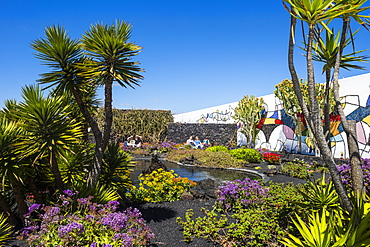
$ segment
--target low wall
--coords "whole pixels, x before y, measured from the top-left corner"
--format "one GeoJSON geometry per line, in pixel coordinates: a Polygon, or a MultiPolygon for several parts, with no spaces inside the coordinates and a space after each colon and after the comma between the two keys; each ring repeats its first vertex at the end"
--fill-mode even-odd
{"type": "Polygon", "coordinates": [[[202,140],[206,138],[209,139],[212,145],[224,145],[226,146],[234,144],[235,146],[237,139],[237,133],[236,124],[210,124],[188,123],[169,123],[168,128],[168,136],[167,140],[177,143],[185,143],[189,136],[198,136],[202,140]]]}

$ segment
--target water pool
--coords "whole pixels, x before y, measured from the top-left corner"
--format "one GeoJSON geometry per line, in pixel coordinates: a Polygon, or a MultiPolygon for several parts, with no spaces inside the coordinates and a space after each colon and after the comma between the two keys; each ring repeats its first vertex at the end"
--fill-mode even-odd
{"type": "MultiPolygon", "coordinates": [[[[224,169],[218,169],[204,168],[191,166],[187,166],[179,165],[175,163],[167,161],[162,161],[169,170],[174,170],[176,174],[177,174],[181,177],[186,177],[194,181],[198,181],[209,178],[213,179],[217,181],[232,181],[238,179],[242,180],[248,177],[251,179],[261,179],[261,177],[253,174],[249,172],[243,171],[224,169]]],[[[141,173],[141,172],[149,167],[151,162],[148,160],[141,159],[139,160],[135,160],[136,164],[131,173],[131,179],[136,186],[138,183],[138,177],[141,173]]]]}

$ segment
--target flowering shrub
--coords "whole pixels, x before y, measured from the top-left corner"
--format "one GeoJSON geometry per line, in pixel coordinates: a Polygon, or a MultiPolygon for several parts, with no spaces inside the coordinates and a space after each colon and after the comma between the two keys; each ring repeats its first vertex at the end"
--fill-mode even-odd
{"type": "Polygon", "coordinates": [[[181,199],[181,194],[185,191],[189,191],[191,187],[195,186],[197,183],[187,178],[180,177],[172,170],[168,172],[161,169],[156,170],[149,174],[140,174],[138,178],[140,182],[139,187],[133,187],[130,193],[128,193],[128,197],[135,201],[142,202],[150,202],[173,201],[181,199]]]}
{"type": "Polygon", "coordinates": [[[104,205],[91,202],[92,197],[82,198],[75,199],[77,194],[67,189],[60,197],[60,203],[53,206],[47,206],[38,204],[34,204],[29,208],[29,212],[25,216],[25,226],[19,238],[26,241],[30,246],[88,246],[92,247],[105,246],[145,246],[147,242],[155,236],[146,224],[138,209],[127,208],[124,212],[115,212],[119,204],[117,201],[111,201],[104,205]]]}
{"type": "Polygon", "coordinates": [[[246,178],[243,180],[239,180],[229,181],[223,186],[218,187],[215,193],[217,198],[217,205],[221,208],[227,211],[233,208],[240,207],[244,208],[248,206],[248,205],[252,203],[256,203],[260,202],[262,198],[267,196],[269,189],[267,188],[263,188],[259,182],[255,180],[251,180],[250,178],[246,178]]]}
{"type": "MultiPolygon", "coordinates": [[[[246,186],[241,186],[243,181],[234,181],[236,186],[224,186],[223,193],[227,194],[226,198],[231,198],[231,201],[238,201],[240,195],[244,196],[243,187],[251,194],[248,207],[230,204],[229,212],[227,217],[223,212],[218,212],[214,209],[210,210],[202,209],[206,216],[194,218],[194,211],[188,210],[185,215],[185,219],[178,217],[175,221],[183,227],[184,240],[189,243],[195,237],[200,238],[204,238],[215,243],[215,246],[237,246],[254,247],[277,246],[283,246],[278,242],[291,231],[292,227],[289,221],[292,212],[298,212],[301,210],[299,203],[303,202],[304,198],[301,193],[297,193],[297,187],[292,184],[280,184],[270,183],[268,191],[262,188],[260,184],[256,181],[248,181],[246,186]],[[232,191],[238,191],[241,193],[228,193],[232,191]]],[[[217,200],[213,208],[219,207],[217,200]]]]}
{"type": "Polygon", "coordinates": [[[281,159],[281,155],[279,154],[274,153],[270,152],[265,152],[267,153],[263,153],[263,160],[271,164],[275,164],[279,163],[281,159]]]}
{"type": "MultiPolygon", "coordinates": [[[[348,190],[349,189],[352,187],[351,173],[351,169],[349,164],[344,164],[342,165],[337,165],[337,168],[341,176],[344,185],[345,184],[348,190]]],[[[363,183],[364,181],[364,186],[368,194],[370,194],[370,159],[361,159],[362,163],[362,167],[364,176],[363,183]]]]}

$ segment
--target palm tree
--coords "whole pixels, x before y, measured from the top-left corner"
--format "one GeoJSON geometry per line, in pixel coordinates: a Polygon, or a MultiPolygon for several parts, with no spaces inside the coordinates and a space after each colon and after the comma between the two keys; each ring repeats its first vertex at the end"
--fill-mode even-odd
{"type": "Polygon", "coordinates": [[[17,145],[23,157],[34,157],[33,163],[45,157],[49,158],[49,162],[54,178],[56,187],[62,190],[64,187],[57,162],[57,157],[64,157],[65,150],[70,150],[69,145],[79,144],[82,134],[80,123],[68,115],[70,106],[65,104],[61,96],[55,97],[48,97],[44,98],[38,86],[27,86],[22,89],[22,94],[24,102],[19,103],[18,108],[15,114],[19,121],[20,126],[24,129],[25,133],[22,139],[17,145]]]}
{"type": "MultiPolygon", "coordinates": [[[[103,151],[106,149],[110,136],[113,118],[112,109],[112,90],[113,82],[117,82],[121,87],[133,87],[144,77],[138,73],[143,71],[136,62],[131,61],[131,57],[137,55],[142,48],[130,42],[129,42],[132,26],[126,22],[117,20],[115,24],[109,25],[100,24],[92,25],[88,31],[82,36],[82,46],[87,56],[92,59],[87,60],[82,64],[83,76],[92,80],[98,84],[104,86],[105,94],[105,100],[104,104],[105,114],[105,123],[101,147],[103,151]]],[[[97,183],[101,168],[102,167],[94,166],[88,178],[88,183],[92,185],[97,183]]]]}

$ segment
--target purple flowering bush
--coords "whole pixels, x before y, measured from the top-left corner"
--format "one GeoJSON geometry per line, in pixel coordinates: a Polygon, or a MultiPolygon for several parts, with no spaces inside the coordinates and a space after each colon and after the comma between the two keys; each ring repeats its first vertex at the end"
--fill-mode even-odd
{"type": "Polygon", "coordinates": [[[245,178],[244,180],[239,180],[229,181],[223,186],[218,187],[216,191],[217,202],[216,203],[218,207],[224,210],[229,211],[236,208],[246,208],[249,204],[254,203],[258,203],[262,201],[262,199],[268,197],[269,188],[263,188],[259,181],[253,180],[249,178],[245,178]]]}
{"type": "MultiPolygon", "coordinates": [[[[352,187],[351,173],[351,169],[349,164],[345,164],[341,165],[337,165],[337,168],[341,176],[343,184],[350,190],[352,187]]],[[[370,159],[364,158],[361,159],[361,160],[364,177],[363,182],[364,182],[364,186],[367,192],[367,194],[370,194],[370,159]]]]}
{"type": "Polygon", "coordinates": [[[29,208],[29,212],[25,216],[26,222],[22,232],[19,238],[32,246],[88,246],[92,247],[109,246],[123,246],[127,247],[136,246],[145,246],[154,236],[154,235],[143,219],[138,209],[127,208],[124,212],[117,212],[116,210],[119,205],[118,201],[111,201],[105,204],[99,204],[91,202],[92,197],[82,198],[76,198],[77,193],[67,190],[60,197],[60,203],[53,206],[47,206],[38,204],[34,204],[29,208]]]}

